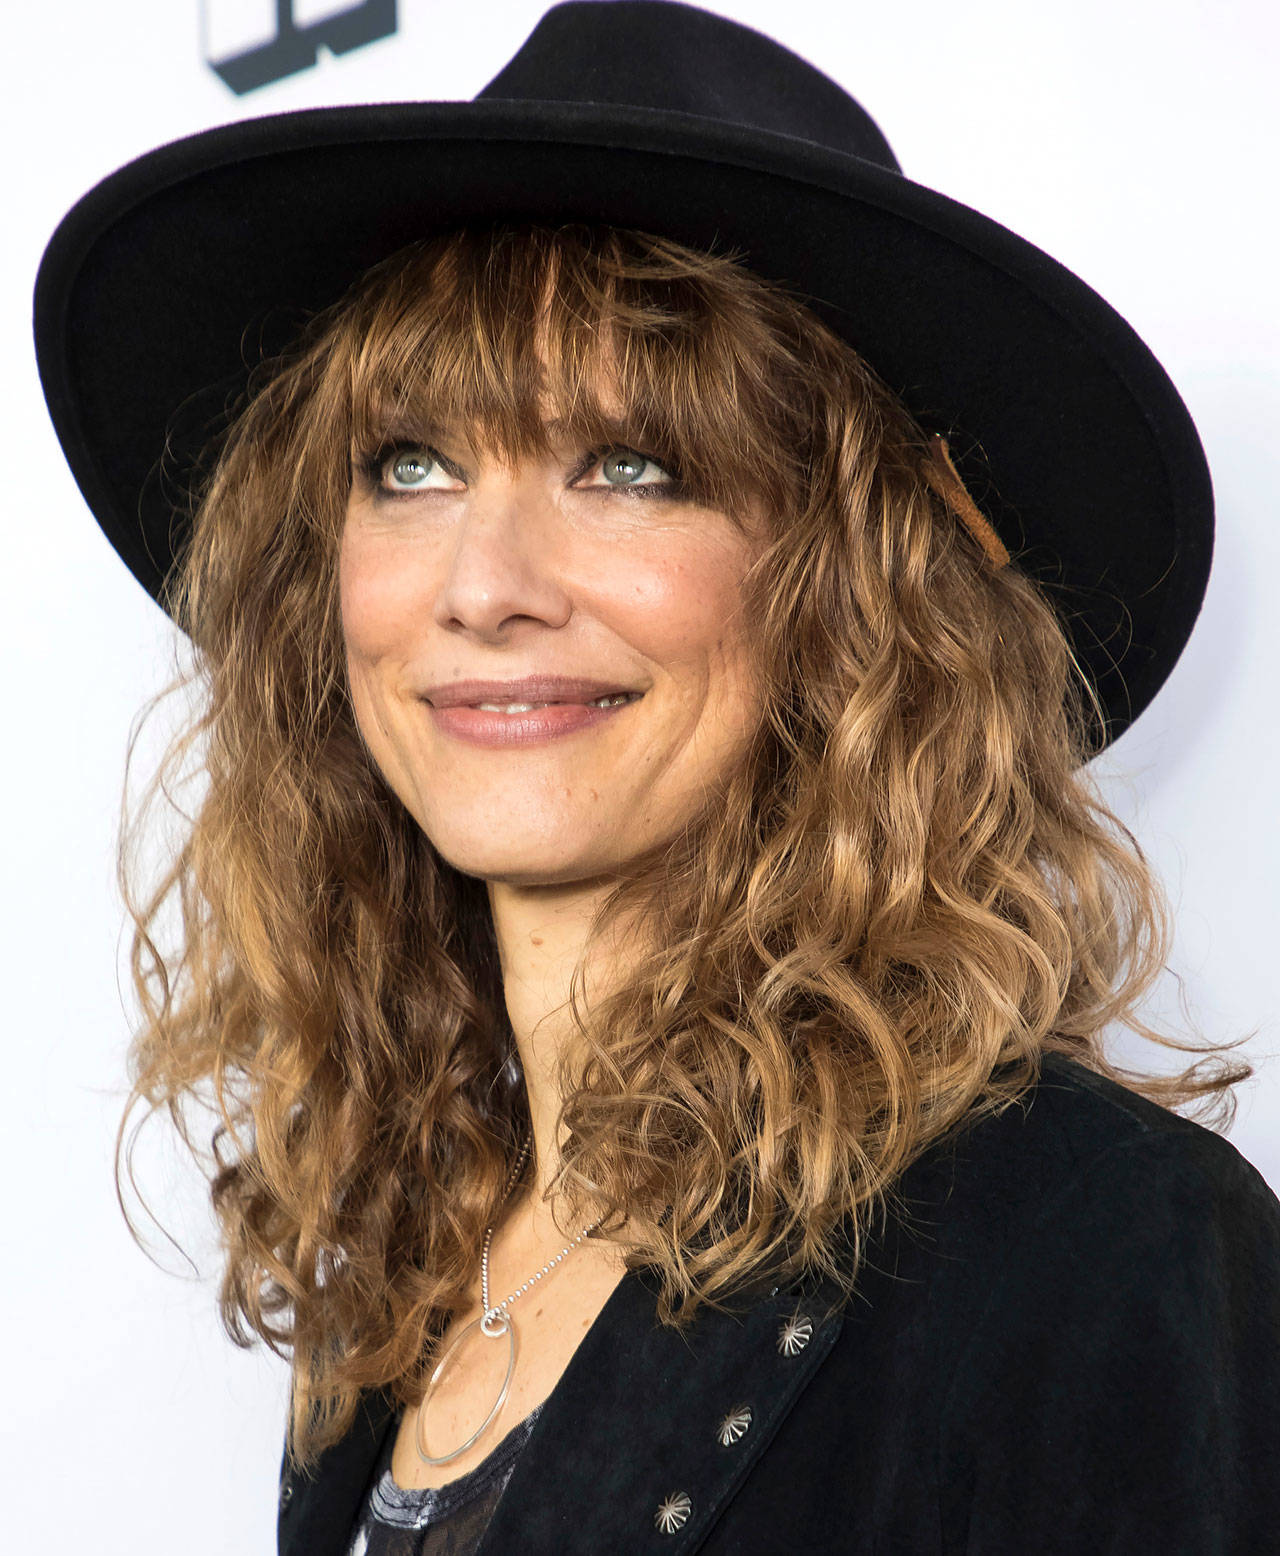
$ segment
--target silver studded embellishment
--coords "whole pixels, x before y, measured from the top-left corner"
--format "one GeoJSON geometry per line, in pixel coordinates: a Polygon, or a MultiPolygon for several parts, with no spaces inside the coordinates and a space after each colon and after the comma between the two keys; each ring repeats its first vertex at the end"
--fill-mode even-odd
{"type": "Polygon", "coordinates": [[[808,1316],[797,1314],[784,1322],[779,1331],[778,1344],[779,1352],[790,1357],[796,1355],[807,1345],[814,1331],[808,1316]]]}
{"type": "Polygon", "coordinates": [[[683,1526],[690,1515],[692,1503],[687,1494],[681,1492],[669,1495],[659,1506],[655,1515],[655,1525],[661,1531],[667,1533],[675,1532],[683,1526]]]}
{"type": "Polygon", "coordinates": [[[725,1416],[718,1429],[718,1440],[724,1446],[728,1446],[738,1441],[744,1436],[752,1421],[752,1411],[749,1403],[737,1407],[725,1416]]]}

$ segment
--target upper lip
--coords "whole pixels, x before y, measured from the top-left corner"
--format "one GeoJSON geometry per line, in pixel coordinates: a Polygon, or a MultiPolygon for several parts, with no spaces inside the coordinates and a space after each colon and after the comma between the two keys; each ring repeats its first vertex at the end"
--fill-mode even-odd
{"type": "Polygon", "coordinates": [[[536,675],[517,680],[462,680],[428,687],[421,695],[436,708],[476,704],[482,702],[512,703],[527,702],[590,702],[603,696],[636,690],[611,682],[590,679],[543,675],[536,675]]]}

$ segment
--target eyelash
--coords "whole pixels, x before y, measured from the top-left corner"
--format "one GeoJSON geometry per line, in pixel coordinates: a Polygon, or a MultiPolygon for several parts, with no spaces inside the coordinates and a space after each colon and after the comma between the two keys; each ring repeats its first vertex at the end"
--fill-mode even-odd
{"type": "MultiPolygon", "coordinates": [[[[612,490],[642,499],[664,500],[683,495],[685,488],[677,474],[655,457],[628,445],[612,444],[591,450],[572,477],[575,482],[590,472],[608,455],[618,453],[634,454],[642,461],[655,465],[670,477],[669,481],[598,487],[593,490],[612,490]]],[[[447,467],[436,449],[428,445],[398,440],[383,443],[377,448],[358,456],[357,464],[369,484],[374,487],[378,498],[397,500],[418,496],[418,492],[411,490],[398,490],[382,485],[388,463],[406,453],[420,453],[430,456],[431,461],[447,471],[447,467]]]]}

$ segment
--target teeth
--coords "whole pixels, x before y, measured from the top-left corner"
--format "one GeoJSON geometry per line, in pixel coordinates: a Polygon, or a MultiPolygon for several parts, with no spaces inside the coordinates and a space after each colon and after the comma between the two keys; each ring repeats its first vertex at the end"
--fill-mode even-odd
{"type": "MultiPolygon", "coordinates": [[[[512,714],[529,712],[551,705],[545,702],[500,704],[495,702],[483,702],[472,706],[480,710],[512,714]]],[[[586,705],[598,707],[616,706],[631,700],[632,694],[631,693],[608,694],[586,705]]]]}

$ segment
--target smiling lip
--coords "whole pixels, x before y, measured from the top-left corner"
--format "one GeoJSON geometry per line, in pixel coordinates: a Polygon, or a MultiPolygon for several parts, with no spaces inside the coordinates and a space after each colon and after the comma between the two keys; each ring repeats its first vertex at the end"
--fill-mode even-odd
{"type": "Polygon", "coordinates": [[[577,733],[606,720],[618,718],[639,699],[638,695],[631,701],[602,707],[586,702],[555,703],[513,714],[463,705],[436,708],[428,703],[431,718],[441,731],[468,744],[485,747],[510,748],[541,743],[577,733]]]}
{"type": "Polygon", "coordinates": [[[602,697],[624,692],[637,696],[642,695],[632,688],[592,679],[538,675],[510,681],[466,680],[429,687],[421,695],[435,708],[473,707],[482,702],[511,703],[561,703],[588,704],[602,697]]]}

